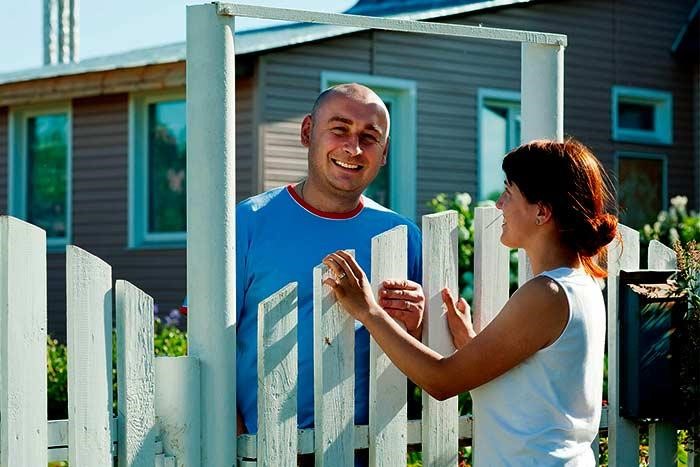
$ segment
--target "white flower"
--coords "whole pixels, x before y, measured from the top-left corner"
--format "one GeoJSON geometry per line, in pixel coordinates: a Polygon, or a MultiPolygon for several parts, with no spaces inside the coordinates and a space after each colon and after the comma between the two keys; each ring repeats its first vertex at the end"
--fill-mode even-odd
{"type": "Polygon", "coordinates": [[[460,208],[464,210],[468,210],[472,200],[471,196],[469,194],[465,192],[466,193],[460,193],[456,194],[455,198],[455,202],[460,208]]]}
{"type": "Polygon", "coordinates": [[[688,198],[685,196],[679,196],[681,195],[673,197],[670,201],[671,205],[679,211],[684,210],[688,202],[688,198]]]}

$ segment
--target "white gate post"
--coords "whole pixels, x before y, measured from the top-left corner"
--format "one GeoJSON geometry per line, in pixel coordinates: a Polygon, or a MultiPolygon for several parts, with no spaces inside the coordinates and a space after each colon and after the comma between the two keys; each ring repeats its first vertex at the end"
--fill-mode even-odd
{"type": "Polygon", "coordinates": [[[619,273],[621,269],[639,269],[639,232],[619,223],[618,229],[622,239],[622,245],[615,238],[608,247],[608,279],[607,283],[608,301],[608,406],[608,433],[609,465],[613,467],[624,467],[639,464],[639,432],[636,424],[620,416],[619,407],[620,400],[619,385],[619,364],[620,360],[619,343],[619,303],[618,299],[619,281],[619,273]]]}
{"type": "MultiPolygon", "coordinates": [[[[556,45],[548,45],[523,42],[521,48],[521,143],[526,143],[535,139],[552,139],[563,142],[564,132],[563,128],[564,118],[564,44],[556,45]]],[[[519,252],[518,271],[518,281],[520,286],[532,277],[532,271],[528,260],[522,248],[519,252]]]]}
{"type": "Polygon", "coordinates": [[[187,275],[189,308],[188,325],[189,353],[201,362],[201,465],[232,466],[236,458],[236,421],[235,324],[236,320],[235,273],[235,80],[234,17],[217,15],[217,4],[209,4],[187,7],[187,171],[187,212],[188,222],[187,275]]]}

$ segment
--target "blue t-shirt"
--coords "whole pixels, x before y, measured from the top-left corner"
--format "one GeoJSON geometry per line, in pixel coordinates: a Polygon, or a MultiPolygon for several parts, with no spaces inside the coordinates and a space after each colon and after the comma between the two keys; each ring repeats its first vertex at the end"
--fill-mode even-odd
{"type": "MultiPolygon", "coordinates": [[[[340,249],[354,249],[356,259],[369,277],[371,269],[371,238],[398,225],[408,225],[408,278],[420,283],[422,262],[420,230],[411,221],[365,197],[353,212],[341,214],[321,213],[300,199],[292,187],[288,186],[275,189],[245,200],[238,205],[236,213],[237,245],[237,406],[249,433],[257,433],[257,326],[258,304],[290,282],[298,282],[298,425],[302,428],[312,427],[314,411],[313,392],[313,268],[321,263],[325,255],[340,249]]],[[[364,327],[357,326],[355,340],[355,424],[368,423],[369,363],[369,335],[364,327]]]]}

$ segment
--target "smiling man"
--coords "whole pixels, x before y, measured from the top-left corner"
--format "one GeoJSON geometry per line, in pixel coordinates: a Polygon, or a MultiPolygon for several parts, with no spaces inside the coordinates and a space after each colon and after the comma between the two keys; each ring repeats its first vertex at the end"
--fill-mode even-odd
{"type": "MultiPolygon", "coordinates": [[[[420,232],[412,222],[362,195],[387,160],[389,137],[389,114],[382,100],[369,88],[356,84],[344,84],[326,90],[318,98],[310,114],[305,116],[301,125],[301,144],[308,149],[308,177],[297,184],[274,189],[243,201],[237,207],[237,402],[240,432],[257,432],[257,309],[260,302],[290,282],[298,282],[298,421],[300,428],[313,426],[313,269],[328,254],[339,249],[354,249],[359,265],[371,271],[371,238],[398,225],[408,225],[408,281],[386,281],[380,291],[381,304],[416,336],[421,334],[424,300],[419,281],[421,277],[421,255],[420,232]]],[[[367,331],[358,325],[355,338],[356,405],[355,423],[366,424],[368,420],[369,337],[367,331]]]]}

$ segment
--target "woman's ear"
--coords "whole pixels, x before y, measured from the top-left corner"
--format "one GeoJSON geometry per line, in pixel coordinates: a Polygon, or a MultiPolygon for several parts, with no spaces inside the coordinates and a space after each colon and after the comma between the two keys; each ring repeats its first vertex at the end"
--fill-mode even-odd
{"type": "Polygon", "coordinates": [[[537,202],[536,221],[536,225],[542,225],[546,223],[550,220],[552,216],[552,212],[551,205],[541,202],[537,202]]]}

